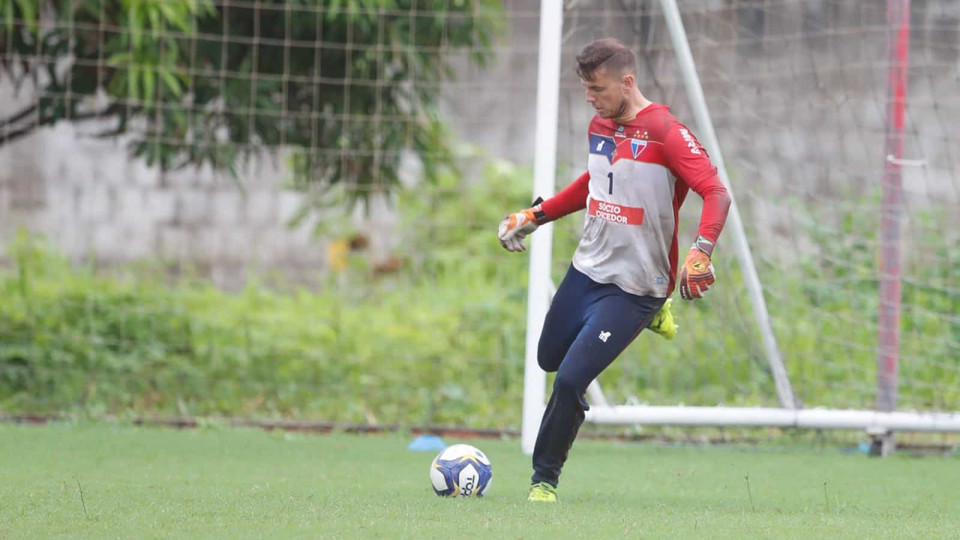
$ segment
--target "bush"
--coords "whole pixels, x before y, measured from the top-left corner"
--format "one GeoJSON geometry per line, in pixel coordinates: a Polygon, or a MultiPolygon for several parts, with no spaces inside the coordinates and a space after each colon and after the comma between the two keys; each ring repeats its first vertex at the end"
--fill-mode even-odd
{"type": "MultiPolygon", "coordinates": [[[[343,276],[329,276],[318,290],[273,291],[252,280],[242,293],[228,293],[196,280],[167,285],[161,273],[137,272],[114,278],[71,263],[41,240],[22,236],[9,248],[15,267],[0,274],[0,408],[11,413],[114,413],[291,417],[348,423],[453,424],[480,427],[518,427],[521,413],[528,257],[504,254],[492,233],[504,210],[522,207],[528,200],[529,174],[501,165],[488,167],[484,181],[470,184],[453,175],[399,195],[405,258],[400,274],[376,278],[360,264],[343,276]]],[[[798,395],[809,405],[871,407],[875,383],[876,289],[870,238],[849,234],[856,242],[849,246],[824,237],[823,221],[812,217],[806,233],[823,248],[788,264],[771,260],[760,266],[781,350],[798,395]]],[[[676,304],[682,334],[671,342],[645,332],[601,377],[608,399],[668,404],[776,405],[775,394],[732,255],[721,257],[722,280],[708,302],[676,304]]],[[[950,288],[945,262],[957,267],[959,254],[943,246],[940,252],[905,263],[902,359],[901,407],[960,409],[958,297],[950,288]]],[[[556,223],[554,276],[561,277],[576,243],[580,217],[556,223]]],[[[859,222],[872,212],[848,219],[850,230],[877,230],[859,222]]],[[[928,231],[938,231],[938,217],[926,216],[928,231]]]]}

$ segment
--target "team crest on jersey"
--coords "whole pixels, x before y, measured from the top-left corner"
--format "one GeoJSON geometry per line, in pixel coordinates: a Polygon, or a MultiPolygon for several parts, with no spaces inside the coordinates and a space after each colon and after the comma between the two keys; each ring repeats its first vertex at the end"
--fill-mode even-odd
{"type": "Polygon", "coordinates": [[[649,141],[638,139],[631,139],[631,147],[633,158],[636,159],[645,149],[649,141]]]}

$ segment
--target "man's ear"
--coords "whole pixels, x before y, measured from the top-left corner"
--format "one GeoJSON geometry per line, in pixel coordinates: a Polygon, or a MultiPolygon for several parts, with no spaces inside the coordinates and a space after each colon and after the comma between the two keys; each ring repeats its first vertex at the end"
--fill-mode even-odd
{"type": "Polygon", "coordinates": [[[628,73],[622,77],[621,82],[623,90],[629,92],[635,85],[635,75],[628,73]]]}

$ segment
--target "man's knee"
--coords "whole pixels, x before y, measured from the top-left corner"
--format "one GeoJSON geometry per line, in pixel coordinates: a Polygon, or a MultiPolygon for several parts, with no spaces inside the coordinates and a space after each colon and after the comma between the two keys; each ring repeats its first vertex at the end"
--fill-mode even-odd
{"type": "Polygon", "coordinates": [[[565,370],[557,373],[554,383],[555,391],[566,392],[571,392],[581,394],[584,392],[584,387],[586,386],[580,378],[573,375],[570,371],[565,370]]]}
{"type": "Polygon", "coordinates": [[[541,353],[538,353],[538,363],[541,369],[549,373],[555,372],[557,371],[562,360],[562,357],[545,355],[541,353]]]}
{"type": "Polygon", "coordinates": [[[537,360],[540,367],[547,372],[555,372],[558,370],[566,351],[553,344],[548,344],[541,340],[538,349],[537,360]]]}
{"type": "Polygon", "coordinates": [[[555,379],[553,392],[557,395],[560,400],[569,403],[576,403],[581,412],[591,409],[583,396],[589,381],[583,381],[581,377],[576,376],[569,371],[560,370],[555,379]]]}

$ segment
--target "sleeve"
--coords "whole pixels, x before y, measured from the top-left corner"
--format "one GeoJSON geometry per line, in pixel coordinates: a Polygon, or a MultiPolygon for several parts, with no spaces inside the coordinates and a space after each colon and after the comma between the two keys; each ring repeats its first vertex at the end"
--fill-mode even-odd
{"type": "Polygon", "coordinates": [[[585,172],[578,178],[559,193],[553,197],[541,203],[541,209],[547,217],[540,223],[546,223],[560,218],[585,208],[589,190],[589,173],[585,172]]]}
{"type": "Polygon", "coordinates": [[[701,144],[686,127],[676,122],[669,130],[664,140],[664,151],[667,164],[672,173],[704,199],[698,234],[715,244],[723,228],[731,201],[729,194],[717,174],[717,169],[713,165],[701,144]]]}

